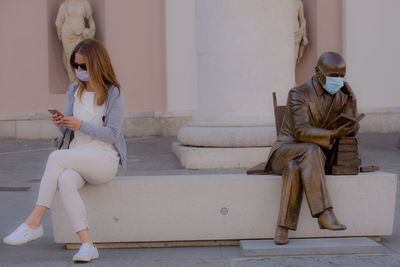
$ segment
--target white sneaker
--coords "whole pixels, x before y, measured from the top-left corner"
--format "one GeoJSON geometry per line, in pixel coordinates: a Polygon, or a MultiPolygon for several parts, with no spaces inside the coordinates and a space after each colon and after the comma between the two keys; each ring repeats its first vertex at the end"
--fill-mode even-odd
{"type": "Polygon", "coordinates": [[[22,245],[39,238],[44,235],[43,234],[43,228],[41,224],[37,229],[32,229],[24,223],[23,223],[13,232],[9,235],[3,239],[3,242],[10,245],[22,245]]]}
{"type": "Polygon", "coordinates": [[[88,243],[83,243],[78,252],[73,256],[73,261],[76,262],[84,263],[85,262],[89,262],[94,259],[96,259],[100,256],[96,247],[91,245],[88,243]]]}

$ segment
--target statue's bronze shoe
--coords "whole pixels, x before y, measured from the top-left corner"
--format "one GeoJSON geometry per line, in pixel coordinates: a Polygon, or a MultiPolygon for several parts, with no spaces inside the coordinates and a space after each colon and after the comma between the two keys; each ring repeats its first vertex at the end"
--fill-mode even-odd
{"type": "Polygon", "coordinates": [[[345,225],[341,224],[340,223],[337,219],[332,209],[333,208],[329,208],[320,213],[320,214],[318,218],[318,222],[320,227],[320,229],[337,230],[346,230],[347,228],[345,225]]]}
{"type": "Polygon", "coordinates": [[[288,228],[280,226],[277,226],[275,234],[274,241],[276,245],[283,245],[288,243],[289,242],[288,235],[288,228]]]}

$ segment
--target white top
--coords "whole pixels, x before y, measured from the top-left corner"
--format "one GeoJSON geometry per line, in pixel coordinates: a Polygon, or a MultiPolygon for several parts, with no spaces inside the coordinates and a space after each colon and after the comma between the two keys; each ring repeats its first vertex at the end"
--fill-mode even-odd
{"type": "MultiPolygon", "coordinates": [[[[83,92],[81,99],[78,94],[78,90],[76,90],[74,95],[75,99],[73,107],[73,116],[80,120],[90,123],[97,126],[103,126],[103,117],[105,114],[105,102],[102,106],[98,106],[95,101],[96,101],[96,93],[85,90],[83,92]]],[[[113,158],[119,161],[119,154],[117,150],[113,144],[107,143],[100,140],[94,138],[78,130],[79,131],[74,131],[74,137],[70,144],[69,148],[72,149],[82,148],[99,149],[106,152],[113,158]]]]}

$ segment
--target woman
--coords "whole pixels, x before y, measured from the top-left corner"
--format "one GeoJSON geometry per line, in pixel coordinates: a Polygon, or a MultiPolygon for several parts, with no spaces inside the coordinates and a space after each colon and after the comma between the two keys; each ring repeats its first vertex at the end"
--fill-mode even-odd
{"type": "Polygon", "coordinates": [[[84,204],[77,191],[87,182],[91,184],[101,184],[110,181],[115,175],[120,163],[125,169],[126,161],[126,145],[121,130],[124,112],[124,99],[120,91],[120,86],[117,80],[108,54],[101,42],[91,39],[87,39],[80,42],[75,48],[70,58],[70,63],[75,72],[78,82],[71,85],[68,90],[68,100],[65,115],[53,113],[52,118],[53,122],[64,133],[67,129],[74,130],[74,136],[68,149],[54,151],[49,156],[43,177],[41,181],[38,197],[35,208],[23,224],[3,240],[6,244],[21,245],[40,237],[44,234],[41,223],[45,212],[49,209],[58,188],[66,212],[75,231],[82,242],[79,252],[72,257],[75,262],[87,262],[99,256],[90,236],[84,204]]]}

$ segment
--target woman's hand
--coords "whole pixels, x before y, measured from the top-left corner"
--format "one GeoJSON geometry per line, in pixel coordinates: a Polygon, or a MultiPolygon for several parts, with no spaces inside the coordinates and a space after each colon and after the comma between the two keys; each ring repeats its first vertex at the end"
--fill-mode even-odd
{"type": "Polygon", "coordinates": [[[51,115],[53,123],[58,127],[64,126],[63,119],[63,115],[62,115],[58,113],[52,113],[51,115]]]}
{"type": "Polygon", "coordinates": [[[82,125],[82,121],[74,117],[65,117],[61,120],[63,121],[63,125],[67,127],[69,129],[75,131],[80,129],[82,125]]]}

